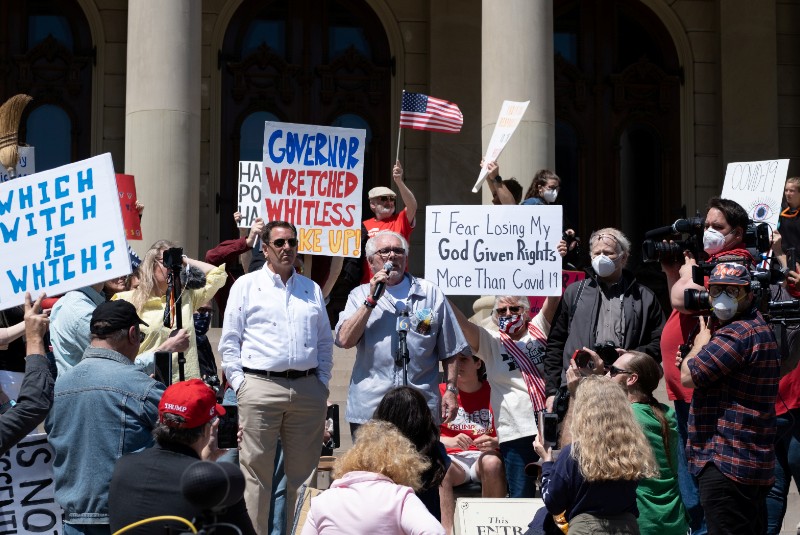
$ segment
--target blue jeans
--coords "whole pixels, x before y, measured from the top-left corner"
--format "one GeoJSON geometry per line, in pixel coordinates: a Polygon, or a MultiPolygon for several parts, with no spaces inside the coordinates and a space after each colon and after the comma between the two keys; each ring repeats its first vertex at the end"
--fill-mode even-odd
{"type": "MultiPolygon", "coordinates": [[[[270,535],[283,535],[286,515],[286,506],[285,502],[287,481],[284,471],[283,460],[283,452],[280,441],[278,440],[275,456],[271,498],[270,503],[270,516],[268,526],[270,535]]],[[[238,449],[231,449],[220,458],[217,462],[230,462],[239,465],[239,453],[238,449]]],[[[226,405],[237,405],[237,399],[235,391],[229,387],[225,392],[223,402],[226,405]]]]}
{"type": "Polygon", "coordinates": [[[674,405],[680,442],[678,448],[678,482],[683,503],[690,518],[690,525],[693,535],[706,535],[707,529],[703,509],[700,503],[700,498],[698,481],[689,471],[685,448],[688,440],[688,420],[690,404],[676,399],[674,405]]]}
{"type": "Polygon", "coordinates": [[[63,535],[111,535],[110,525],[106,524],[71,524],[63,523],[63,535]]]}
{"type": "Polygon", "coordinates": [[[508,484],[509,496],[513,498],[534,498],[536,490],[536,479],[525,474],[525,465],[535,462],[539,459],[533,448],[534,436],[528,436],[498,444],[504,462],[506,475],[508,484]]]}
{"type": "Polygon", "coordinates": [[[793,409],[777,418],[775,451],[776,455],[775,470],[775,481],[768,493],[766,501],[767,513],[767,535],[776,535],[780,534],[787,507],[787,497],[790,490],[792,477],[800,490],[800,409],[793,409]]]}

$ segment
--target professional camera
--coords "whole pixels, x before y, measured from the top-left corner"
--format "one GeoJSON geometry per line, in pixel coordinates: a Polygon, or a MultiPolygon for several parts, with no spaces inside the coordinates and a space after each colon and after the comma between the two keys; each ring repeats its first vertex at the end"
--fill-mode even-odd
{"type": "Polygon", "coordinates": [[[224,392],[222,392],[221,387],[221,382],[217,374],[212,375],[203,375],[202,378],[203,382],[213,391],[218,401],[222,400],[224,392]]]}
{"type": "Polygon", "coordinates": [[[183,261],[183,249],[178,247],[177,247],[164,250],[163,255],[163,264],[166,268],[170,269],[181,268],[183,261]]]}
{"type": "Polygon", "coordinates": [[[619,355],[617,352],[617,345],[613,342],[607,341],[603,343],[595,343],[593,347],[594,351],[600,356],[606,366],[611,366],[617,359],[619,355]]]}
{"type": "MultiPolygon", "coordinates": [[[[776,284],[782,280],[783,274],[780,269],[774,268],[770,269],[749,269],[751,281],[750,288],[760,311],[765,314],[769,313],[770,302],[769,297],[770,284],[776,284]]],[[[708,290],[684,289],[684,305],[687,310],[699,312],[703,314],[710,313],[712,307],[708,290]]],[[[705,286],[705,279],[719,262],[704,262],[692,267],[692,277],[694,284],[705,286]]]]}
{"type": "Polygon", "coordinates": [[[645,239],[642,245],[642,254],[644,262],[651,262],[662,261],[675,263],[683,261],[683,250],[689,250],[696,256],[702,249],[702,239],[704,228],[704,219],[698,216],[692,218],[676,220],[672,225],[651,230],[645,233],[645,239]],[[676,238],[684,234],[689,235],[684,239],[671,239],[676,238]]]}

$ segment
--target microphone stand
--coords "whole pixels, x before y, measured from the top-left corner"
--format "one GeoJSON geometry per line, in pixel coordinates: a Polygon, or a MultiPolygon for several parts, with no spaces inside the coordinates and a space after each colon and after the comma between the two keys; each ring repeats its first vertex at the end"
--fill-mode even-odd
{"type": "MultiPolygon", "coordinates": [[[[173,280],[172,289],[173,294],[172,299],[175,304],[174,312],[175,322],[175,331],[182,329],[182,307],[181,309],[182,291],[180,273],[183,266],[180,264],[171,266],[171,275],[173,280]]],[[[184,352],[178,352],[178,361],[179,381],[185,381],[185,366],[186,360],[184,352]]]]}
{"type": "Polygon", "coordinates": [[[398,348],[395,362],[396,366],[401,366],[403,374],[403,386],[408,386],[408,365],[410,361],[410,357],[407,344],[407,335],[409,324],[409,315],[407,310],[404,309],[397,321],[398,341],[398,348]]]}

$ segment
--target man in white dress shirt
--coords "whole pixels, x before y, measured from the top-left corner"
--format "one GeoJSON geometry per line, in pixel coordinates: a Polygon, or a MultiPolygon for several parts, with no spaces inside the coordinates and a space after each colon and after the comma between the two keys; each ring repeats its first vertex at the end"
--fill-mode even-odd
{"type": "MultiPolygon", "coordinates": [[[[261,270],[240,277],[230,290],[219,347],[223,369],[230,384],[237,393],[240,423],[244,430],[239,463],[246,477],[245,500],[253,525],[258,533],[267,533],[276,442],[280,436],[284,451],[285,472],[288,480],[286,502],[292,511],[298,488],[317,466],[321,448],[332,362],[333,338],[321,290],[315,282],[295,272],[294,265],[297,254],[297,232],[289,222],[273,221],[265,226],[262,236],[262,247],[268,263],[261,270]]],[[[287,514],[287,526],[291,526],[293,515],[287,514]]]]}

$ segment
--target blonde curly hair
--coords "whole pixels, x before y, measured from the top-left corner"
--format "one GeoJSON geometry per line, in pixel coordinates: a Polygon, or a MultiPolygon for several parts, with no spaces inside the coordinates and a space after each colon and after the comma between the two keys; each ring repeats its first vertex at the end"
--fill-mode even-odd
{"type": "Polygon", "coordinates": [[[580,382],[575,397],[570,427],[573,443],[571,454],[578,464],[584,478],[588,481],[605,481],[636,480],[658,476],[660,472],[650,445],[634,416],[629,400],[620,386],[606,377],[594,375],[585,378],[580,382]]]}
{"type": "Polygon", "coordinates": [[[389,478],[396,484],[410,487],[416,491],[422,487],[421,474],[429,467],[430,462],[418,452],[412,442],[407,438],[391,423],[378,420],[371,420],[359,427],[356,433],[356,441],[353,447],[337,460],[333,469],[333,478],[337,479],[352,471],[366,471],[381,474],[389,478]]]}
{"type": "Polygon", "coordinates": [[[141,314],[148,299],[152,297],[160,297],[155,278],[156,263],[158,258],[164,250],[175,247],[174,243],[167,240],[159,240],[153,244],[145,254],[139,269],[140,271],[140,285],[133,291],[131,301],[139,314],[141,314]]]}

